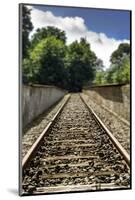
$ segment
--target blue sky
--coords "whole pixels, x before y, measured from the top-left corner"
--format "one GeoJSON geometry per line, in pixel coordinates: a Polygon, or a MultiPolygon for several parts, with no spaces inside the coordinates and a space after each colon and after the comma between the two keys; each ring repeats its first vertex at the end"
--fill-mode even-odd
{"type": "Polygon", "coordinates": [[[110,57],[113,51],[115,51],[122,42],[130,43],[130,12],[128,11],[109,10],[101,9],[76,8],[68,7],[43,6],[32,6],[31,17],[32,22],[34,26],[34,29],[31,35],[35,32],[37,28],[40,28],[50,26],[54,26],[60,29],[65,31],[67,38],[67,44],[71,44],[73,41],[77,40],[79,41],[81,37],[85,37],[90,44],[91,48],[96,54],[98,58],[102,59],[106,69],[110,66],[110,57]]]}
{"type": "Polygon", "coordinates": [[[96,32],[99,33],[101,32],[106,33],[107,36],[109,37],[113,37],[117,39],[130,39],[130,13],[131,12],[127,11],[100,9],[80,8],[75,8],[69,7],[71,8],[61,7],[41,6],[36,6],[34,7],[43,11],[49,11],[53,12],[54,15],[59,16],[65,17],[67,16],[71,16],[73,17],[78,16],[82,17],[85,21],[86,26],[91,30],[96,32]]]}

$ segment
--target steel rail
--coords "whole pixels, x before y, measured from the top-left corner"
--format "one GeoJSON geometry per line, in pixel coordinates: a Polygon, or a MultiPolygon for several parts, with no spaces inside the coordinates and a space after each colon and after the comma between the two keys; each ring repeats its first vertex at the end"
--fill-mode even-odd
{"type": "Polygon", "coordinates": [[[130,167],[130,156],[127,152],[122,146],[119,142],[113,135],[110,131],[104,124],[101,120],[96,114],[90,106],[83,97],[81,93],[80,96],[82,100],[88,109],[90,111],[97,122],[108,135],[112,142],[115,146],[116,148],[122,156],[126,162],[129,167],[130,167]]]}
{"type": "Polygon", "coordinates": [[[56,120],[59,115],[63,109],[64,107],[67,103],[70,98],[71,95],[69,94],[67,97],[67,98],[60,107],[57,112],[53,117],[45,128],[37,139],[28,151],[26,155],[24,157],[22,161],[22,171],[24,171],[24,170],[28,165],[30,161],[34,156],[42,141],[42,140],[47,133],[50,129],[56,120]]]}

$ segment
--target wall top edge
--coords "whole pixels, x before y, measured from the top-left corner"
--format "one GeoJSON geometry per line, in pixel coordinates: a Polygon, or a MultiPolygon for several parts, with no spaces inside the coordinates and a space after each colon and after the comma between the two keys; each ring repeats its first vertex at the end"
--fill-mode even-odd
{"type": "Polygon", "coordinates": [[[25,87],[38,88],[55,88],[63,91],[67,91],[63,89],[53,85],[47,85],[33,84],[27,84],[29,85],[24,84],[21,86],[25,87]]]}
{"type": "Polygon", "coordinates": [[[83,87],[83,89],[93,88],[102,87],[113,87],[126,86],[127,84],[127,86],[131,84],[128,83],[123,83],[119,84],[112,84],[98,85],[94,85],[83,87]]]}

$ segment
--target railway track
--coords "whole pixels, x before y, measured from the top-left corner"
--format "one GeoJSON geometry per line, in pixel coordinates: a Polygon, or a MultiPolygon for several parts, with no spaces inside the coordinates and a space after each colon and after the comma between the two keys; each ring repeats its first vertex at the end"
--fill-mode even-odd
{"type": "Polygon", "coordinates": [[[104,125],[79,94],[72,94],[60,108],[51,121],[28,152],[23,159],[22,166],[23,179],[22,182],[22,194],[41,194],[62,192],[79,191],[104,190],[109,189],[130,188],[130,159],[127,153],[104,125]]]}

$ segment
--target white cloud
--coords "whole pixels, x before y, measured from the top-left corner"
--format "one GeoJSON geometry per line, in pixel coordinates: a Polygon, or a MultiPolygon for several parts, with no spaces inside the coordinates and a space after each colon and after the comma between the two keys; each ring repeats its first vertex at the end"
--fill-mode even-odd
{"type": "Polygon", "coordinates": [[[96,54],[98,58],[102,59],[106,68],[109,67],[110,63],[109,61],[110,57],[110,56],[114,50],[116,50],[119,44],[123,42],[128,42],[129,44],[129,40],[115,40],[117,39],[107,37],[104,33],[97,33],[92,31],[88,29],[83,18],[77,16],[75,17],[67,17],[55,16],[52,12],[48,11],[45,12],[34,8],[32,8],[31,15],[32,22],[34,26],[34,28],[33,33],[38,28],[49,26],[54,26],[63,30],[66,32],[67,39],[67,43],[69,44],[75,40],[79,40],[82,37],[86,37],[90,44],[91,44],[91,48],[96,54]]]}

